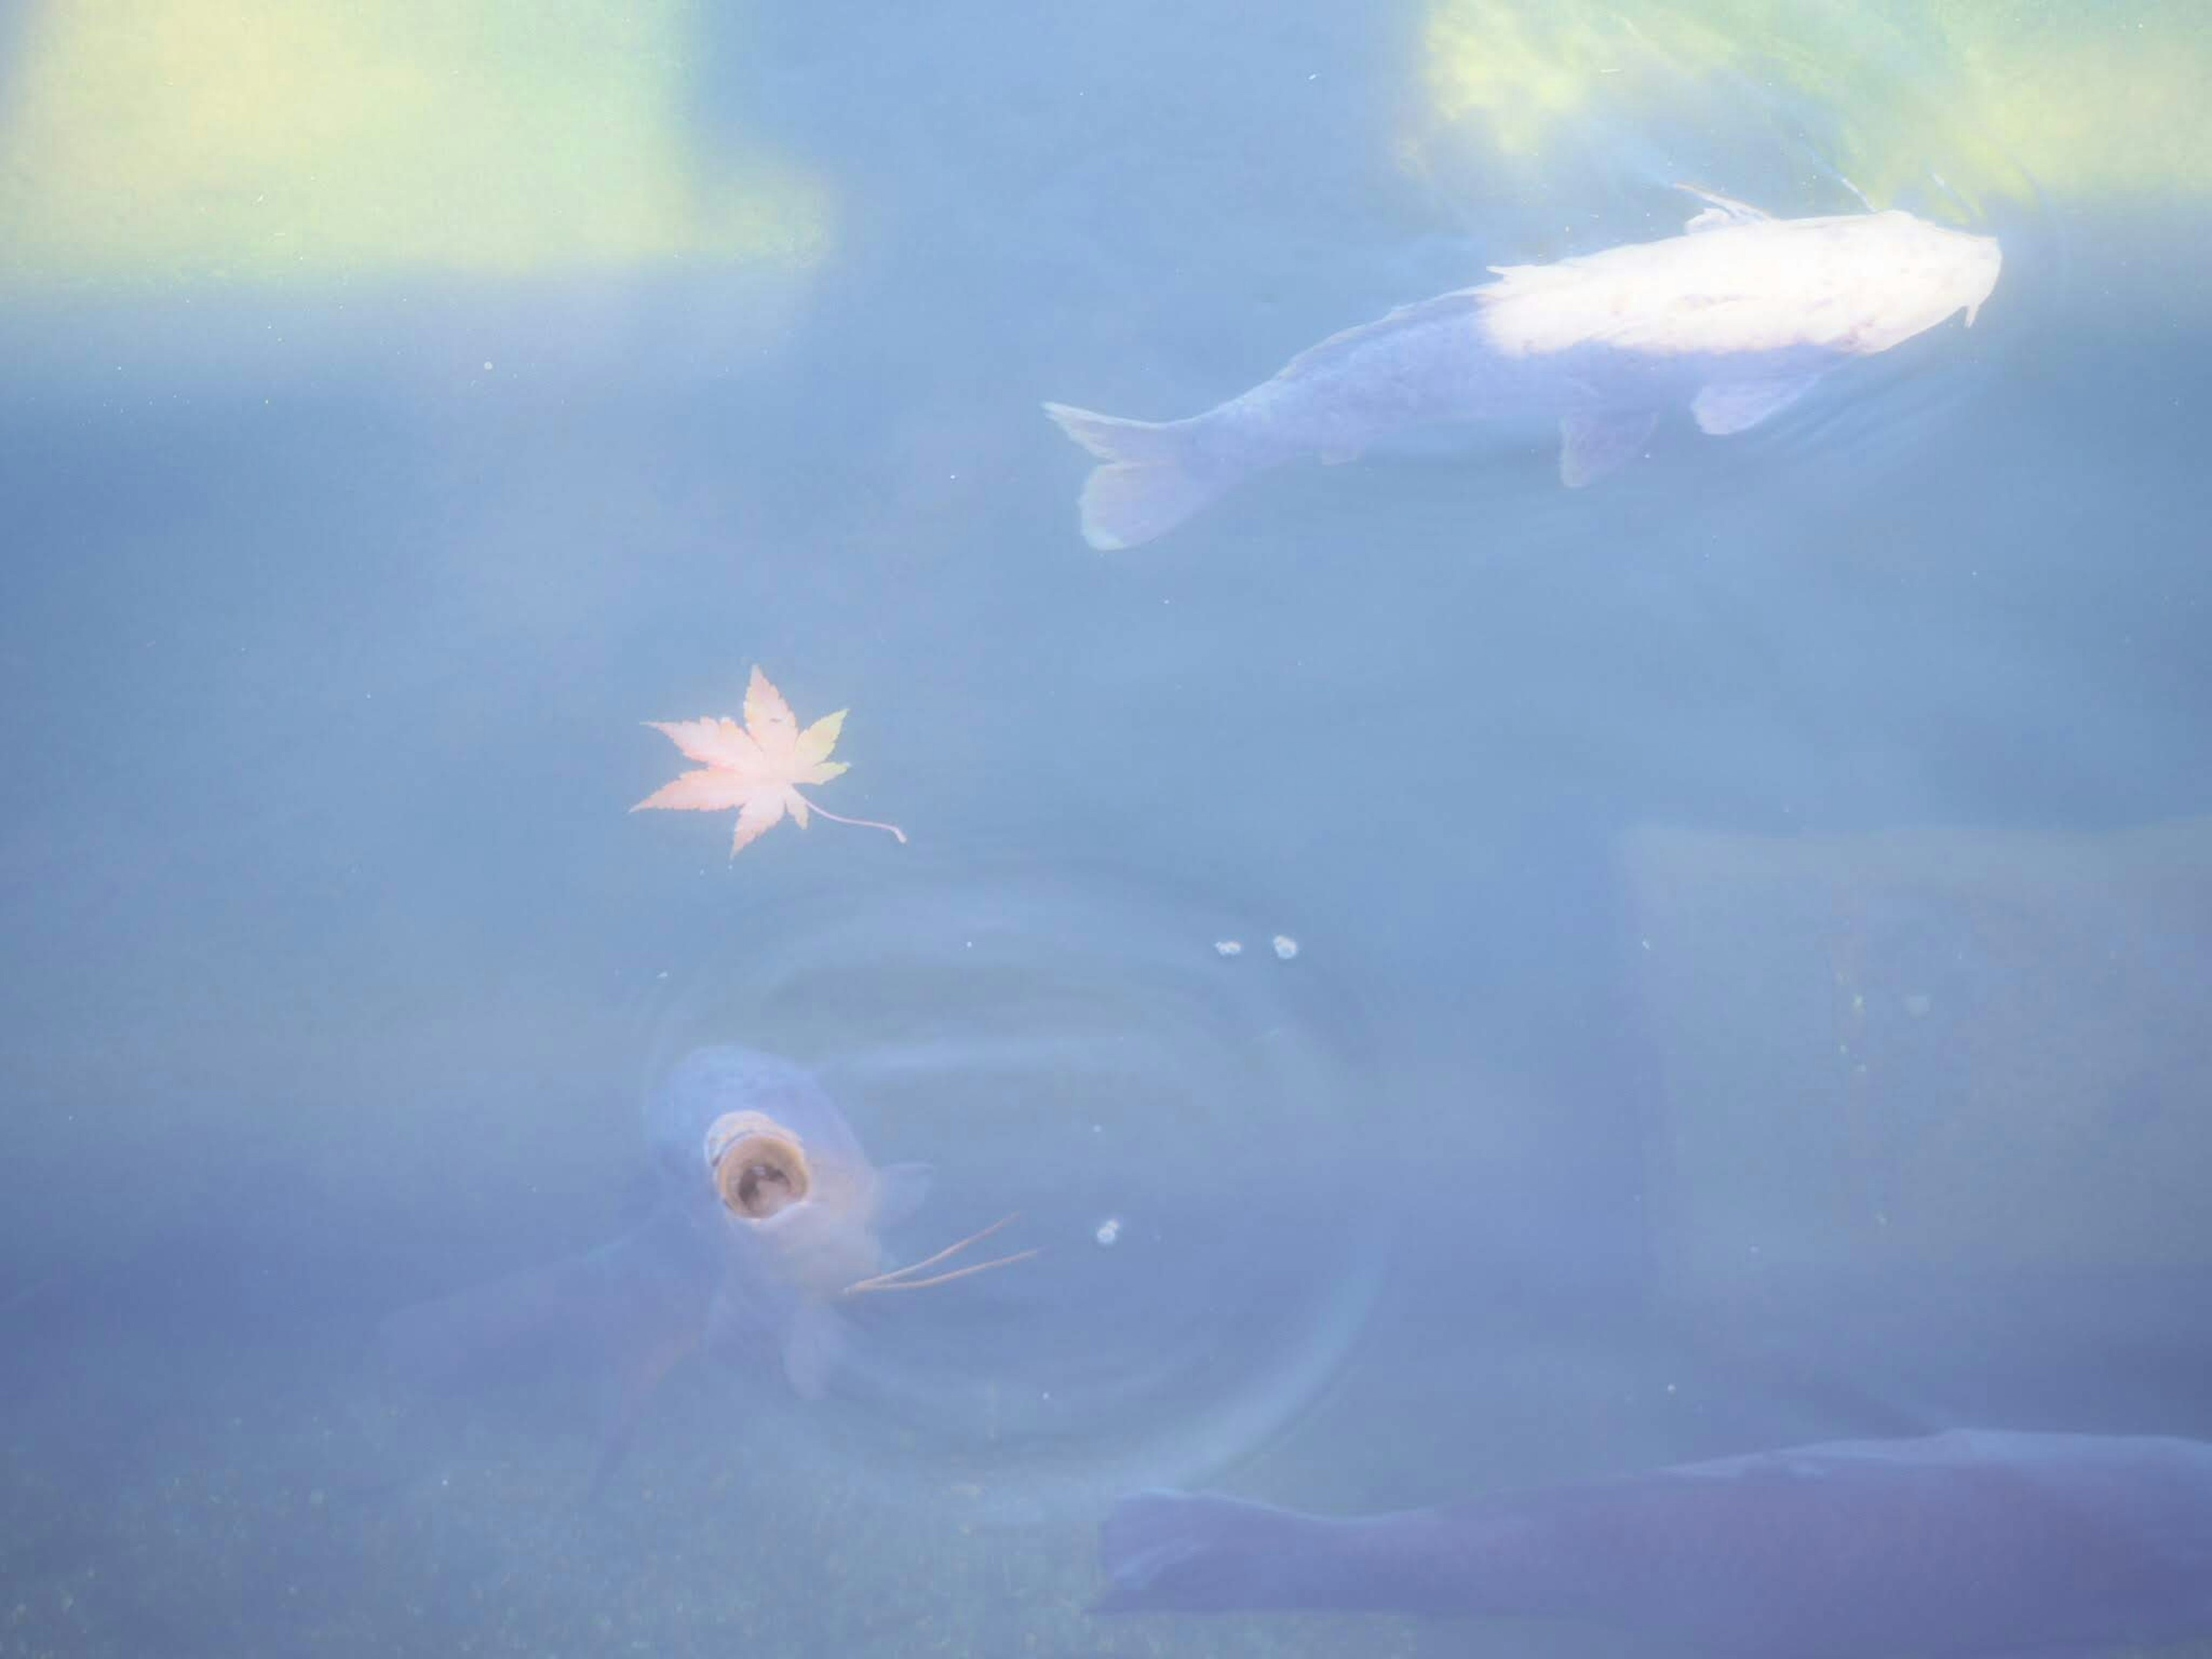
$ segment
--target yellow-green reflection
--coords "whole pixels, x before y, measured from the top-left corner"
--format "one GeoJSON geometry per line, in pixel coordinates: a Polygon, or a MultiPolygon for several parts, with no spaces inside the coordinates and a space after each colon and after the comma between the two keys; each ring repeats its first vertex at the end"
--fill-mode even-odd
{"type": "Polygon", "coordinates": [[[805,261],[826,237],[823,192],[785,167],[704,149],[686,118],[702,0],[52,0],[27,20],[0,114],[0,285],[107,289],[206,280],[292,286],[412,271],[504,276],[687,259],[805,261]]]}
{"type": "Polygon", "coordinates": [[[1445,132],[1473,136],[1503,161],[1539,170],[1576,123],[1696,106],[1702,99],[1771,100],[1778,116],[1809,112],[1833,163],[1881,205],[1937,176],[1966,204],[2038,188],[2075,195],[2205,190],[2212,175],[2212,9],[2161,0],[1864,0],[1847,6],[1780,0],[1434,0],[1425,37],[1431,125],[1424,147],[1445,132]]]}

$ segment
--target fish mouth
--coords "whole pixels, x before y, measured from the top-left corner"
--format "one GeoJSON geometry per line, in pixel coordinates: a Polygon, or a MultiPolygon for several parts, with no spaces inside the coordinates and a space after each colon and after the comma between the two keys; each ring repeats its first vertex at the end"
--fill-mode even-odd
{"type": "Polygon", "coordinates": [[[726,1114],[708,1128],[705,1148],[717,1195],[726,1208],[741,1219],[762,1222],[806,1200],[812,1189],[813,1179],[800,1137],[782,1125],[755,1111],[726,1114]]]}

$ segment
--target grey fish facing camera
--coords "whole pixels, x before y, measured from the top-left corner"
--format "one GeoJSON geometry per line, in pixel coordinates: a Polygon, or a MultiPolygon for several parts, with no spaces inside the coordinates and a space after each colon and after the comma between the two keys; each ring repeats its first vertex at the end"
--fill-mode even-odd
{"type": "Polygon", "coordinates": [[[922,1288],[1030,1257],[1035,1250],[930,1273],[1003,1222],[908,1267],[886,1271],[880,1232],[919,1206],[930,1183],[927,1165],[873,1165],[839,1108],[806,1070],[772,1055],[726,1044],[693,1050],[647,1098],[644,1122],[658,1201],[640,1226],[598,1249],[394,1313],[381,1329],[385,1358],[402,1378],[430,1388],[464,1382],[502,1363],[578,1370],[605,1385],[604,1443],[592,1487],[597,1492],[618,1465],[646,1406],[665,1374],[696,1352],[730,1358],[772,1357],[802,1398],[822,1395],[854,1341],[848,1310],[868,1294],[922,1288]]]}
{"type": "Polygon", "coordinates": [[[1106,1612],[1298,1609],[1553,1618],[1604,1624],[1747,1659],[1851,1659],[1880,1654],[1942,1659],[2169,1643],[2212,1634],[2212,1443],[2172,1438],[1962,1431],[1918,1439],[1818,1444],[1371,1517],[1324,1518],[1216,1496],[1145,1492],[1120,1500],[1102,1530],[1106,1612]]]}
{"type": "Polygon", "coordinates": [[[1045,411],[1099,462],[1081,492],[1081,531],[1091,547],[1108,550],[1142,544],[1172,529],[1248,477],[1301,456],[1349,461],[1389,438],[1426,428],[1532,418],[1559,423],[1561,482],[1574,488],[1603,477],[1641,451],[1662,411],[1686,406],[1703,431],[1717,436],[1747,430],[1790,405],[1838,364],[1885,351],[1964,311],[1969,325],[1998,281],[2002,255],[1995,238],[1938,227],[1900,210],[1784,221],[1730,199],[1692,191],[1708,204],[1680,235],[1536,265],[1493,267],[1497,281],[1417,302],[1322,341],[1261,385],[1193,418],[1162,422],[1127,420],[1050,402],[1045,411]]]}

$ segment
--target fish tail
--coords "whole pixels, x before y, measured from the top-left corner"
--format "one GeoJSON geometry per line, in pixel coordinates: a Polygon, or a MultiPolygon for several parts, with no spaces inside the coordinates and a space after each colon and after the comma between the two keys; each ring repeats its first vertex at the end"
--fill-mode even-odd
{"type": "Polygon", "coordinates": [[[391,1375],[405,1388],[441,1392],[469,1385],[559,1329],[562,1312],[592,1289],[592,1263],[581,1256],[522,1272],[404,1308],[385,1317],[378,1330],[378,1348],[391,1375]]]}
{"type": "Polygon", "coordinates": [[[1110,1585],[1094,1608],[1103,1613],[1170,1610],[1201,1613],[1306,1606],[1328,1576],[1312,1571],[1328,1552],[1331,1522],[1272,1506],[1217,1495],[1146,1490],[1117,1499],[1100,1532],[1100,1562],[1110,1585]]]}
{"type": "Polygon", "coordinates": [[[554,1375],[576,1386],[602,1437],[602,1450],[591,1483],[593,1496],[603,1492],[633,1439],[637,1423],[663,1377],[701,1345],[710,1289],[690,1255],[680,1212],[672,1211],[597,1250],[400,1310],[382,1322],[378,1341],[388,1374],[408,1392],[435,1395],[462,1393],[554,1375]]]}
{"type": "Polygon", "coordinates": [[[1042,407],[1064,433],[1102,463],[1089,476],[1079,500],[1084,539],[1095,550],[1115,550],[1140,544],[1161,535],[1210,504],[1234,482],[1234,475],[1207,463],[1193,440],[1194,422],[1152,422],[1114,417],[1048,401],[1042,407]]]}

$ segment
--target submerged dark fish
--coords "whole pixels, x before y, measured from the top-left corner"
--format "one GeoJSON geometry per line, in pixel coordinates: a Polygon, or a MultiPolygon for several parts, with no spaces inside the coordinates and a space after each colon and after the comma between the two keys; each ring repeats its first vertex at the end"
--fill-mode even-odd
{"type": "Polygon", "coordinates": [[[556,1347],[562,1361],[599,1370],[611,1386],[607,1442],[593,1484],[596,1491],[617,1464],[647,1401],[666,1373],[693,1352],[775,1354],[798,1394],[819,1396],[849,1344],[844,1307],[869,1292],[918,1288],[1032,1255],[1033,1251],[916,1278],[975,1240],[971,1237],[915,1266],[886,1273],[879,1232],[918,1206],[929,1185],[927,1165],[872,1165],[842,1114],[808,1073],[776,1056],[722,1045],[688,1054],[647,1102],[645,1125],[658,1201],[635,1231],[587,1254],[398,1312],[383,1328],[385,1352],[403,1376],[436,1385],[523,1351],[556,1347]]]}
{"type": "Polygon", "coordinates": [[[1219,1497],[1146,1492],[1121,1500],[1103,1528],[1107,1611],[1310,1609],[1560,1618],[1591,1621],[1686,1641],[1711,1652],[1776,1659],[1856,1659],[1887,1654],[1936,1659],[2172,1641],[2212,1633],[2212,1443],[2167,1438],[1959,1431],[1918,1440],[1830,1443],[1372,1517],[1328,1519],[1219,1497]]]}
{"type": "Polygon", "coordinates": [[[1949,230],[1899,210],[1784,221],[1729,199],[1692,191],[1710,204],[1679,236],[1537,265],[1493,267],[1497,281],[1400,307],[1378,320],[1336,334],[1295,358],[1271,380],[1195,417],[1161,423],[1121,419],[1048,402],[1046,412],[1098,460],[1079,502],[1084,537],[1101,550],[1136,545],[1164,533],[1249,475],[1301,456],[1348,461],[1385,438],[1425,427],[1534,416],[1560,425],[1562,482],[1579,487],[1613,470],[1642,449],[1661,411],[1686,406],[1706,434],[1741,433],[1788,406],[1840,362],[1887,350],[1965,310],[1969,325],[1997,282],[2002,256],[1994,238],[1949,230]]]}

